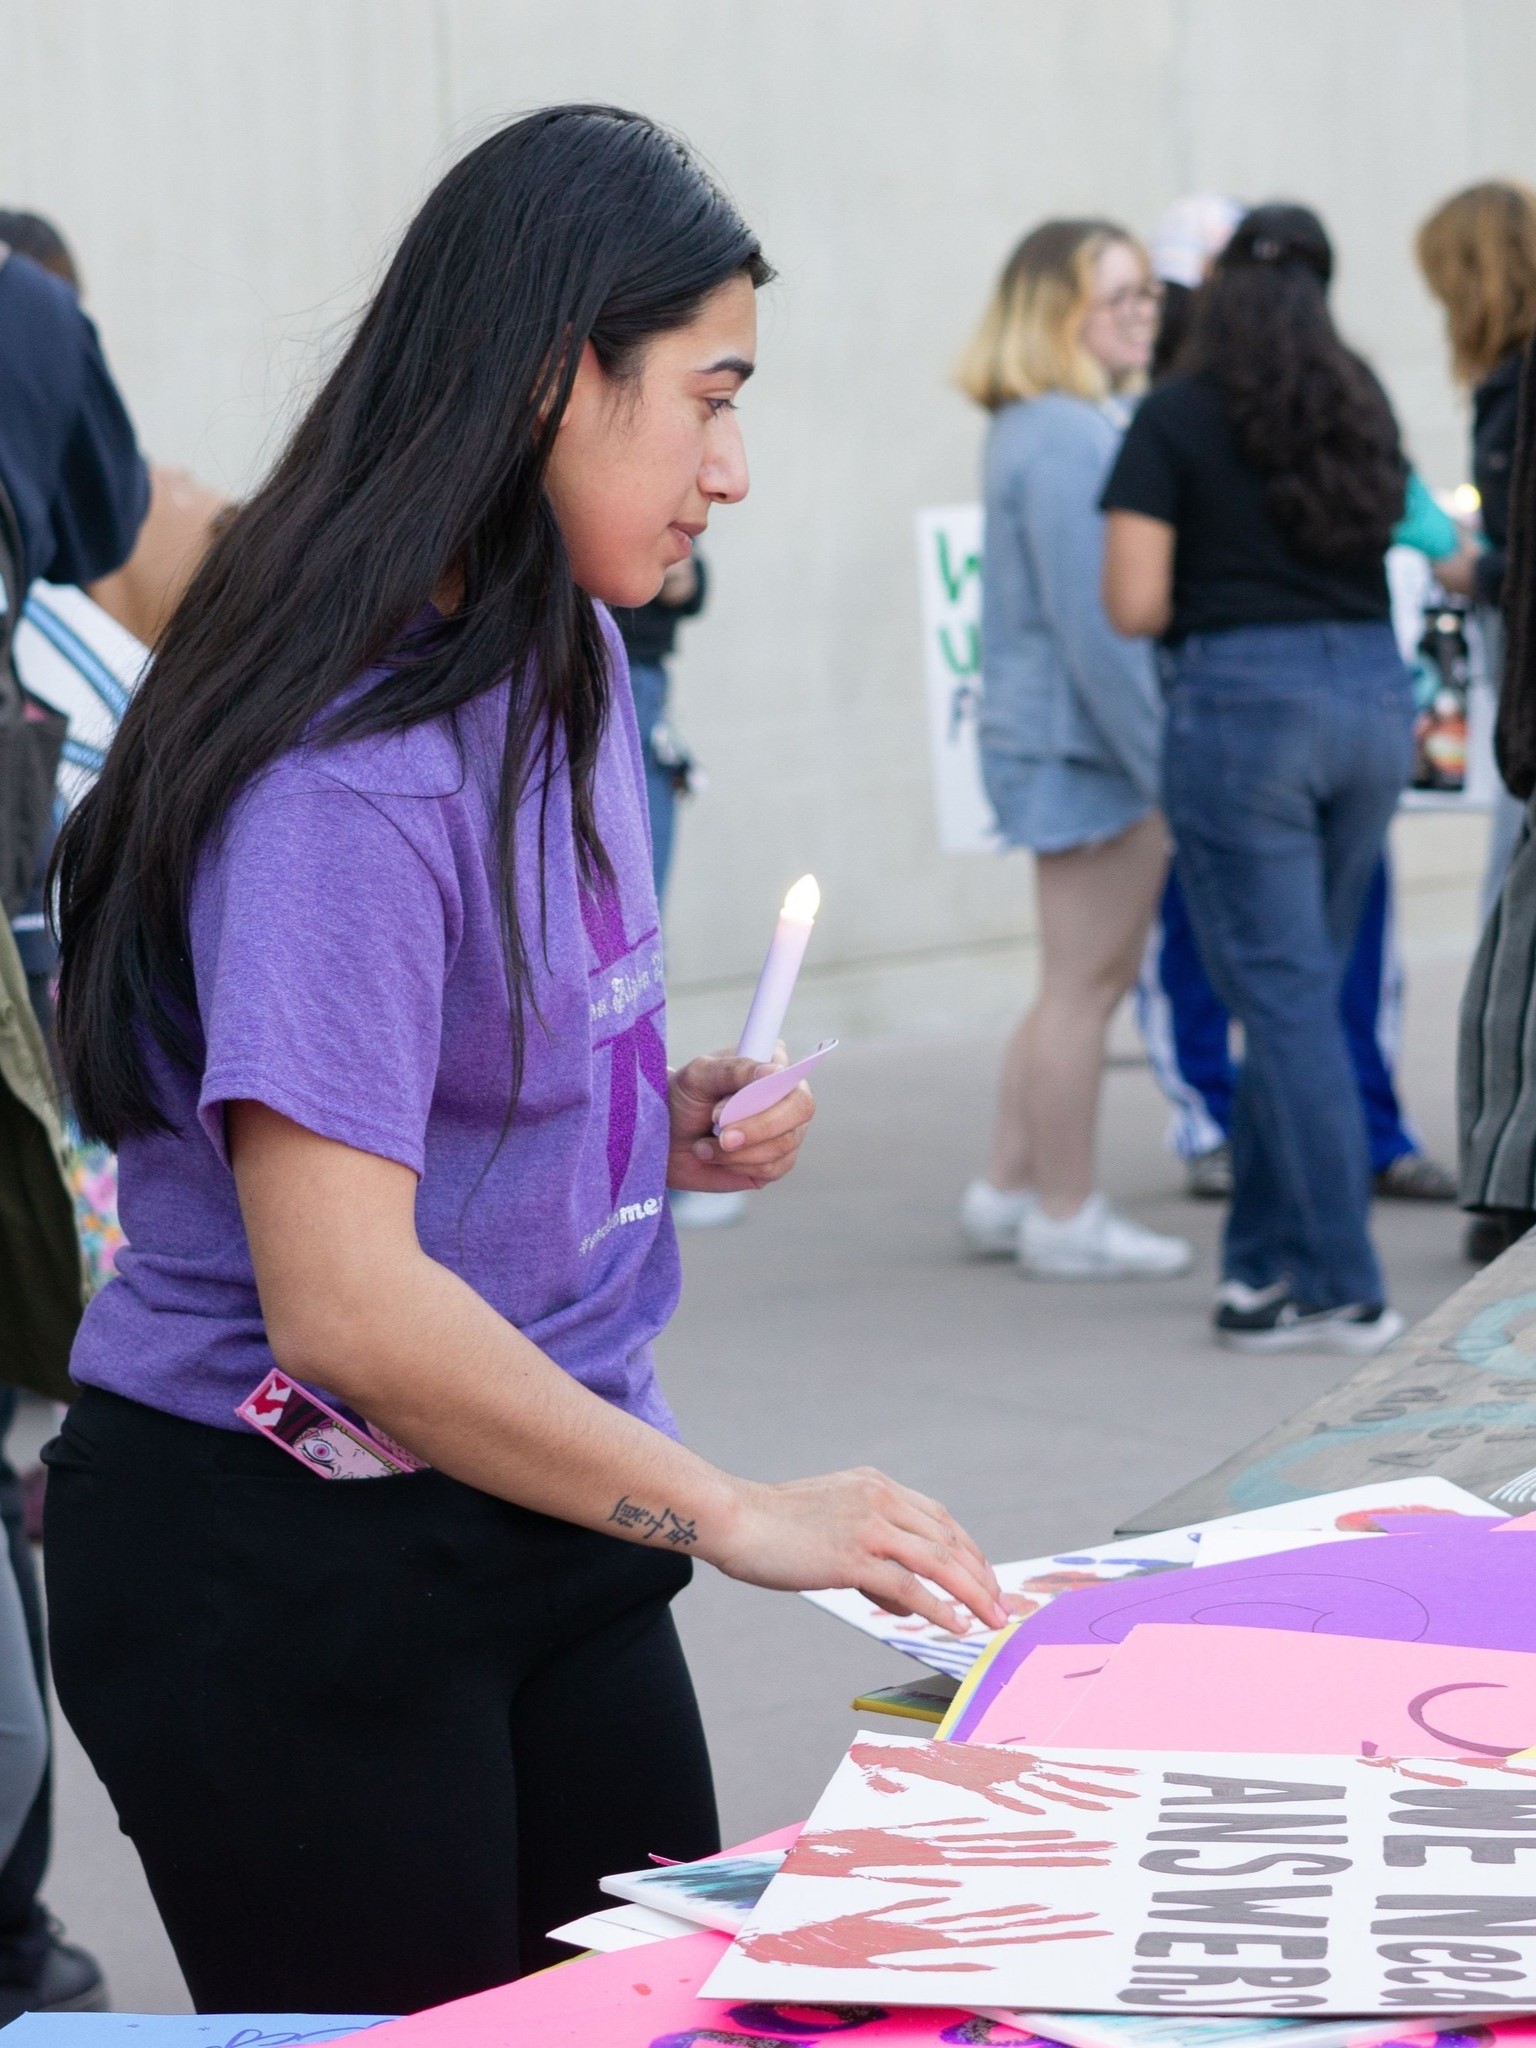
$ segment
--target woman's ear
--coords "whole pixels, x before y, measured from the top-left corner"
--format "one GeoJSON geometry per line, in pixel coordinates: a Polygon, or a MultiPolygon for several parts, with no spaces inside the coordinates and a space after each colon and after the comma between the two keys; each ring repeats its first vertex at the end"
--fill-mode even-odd
{"type": "MultiPolygon", "coordinates": [[[[555,425],[556,432],[563,430],[574,416],[587,410],[595,399],[605,394],[609,383],[592,343],[589,339],[583,344],[565,406],[555,425]]],[[[541,425],[547,417],[554,400],[553,392],[541,411],[541,425]]],[[[555,380],[556,389],[560,380],[555,380]]]]}

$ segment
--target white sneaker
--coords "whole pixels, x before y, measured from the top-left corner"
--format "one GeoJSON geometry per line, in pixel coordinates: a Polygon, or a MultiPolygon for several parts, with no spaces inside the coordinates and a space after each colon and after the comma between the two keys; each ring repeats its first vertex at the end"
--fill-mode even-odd
{"type": "Polygon", "coordinates": [[[745,1192],[712,1193],[701,1191],[680,1190],[671,1192],[669,1200],[674,1226],[681,1230],[717,1229],[735,1226],[745,1221],[748,1211],[748,1198],[745,1192]]]}
{"type": "Polygon", "coordinates": [[[1193,1259],[1192,1247],[1181,1238],[1157,1233],[1117,1213],[1101,1193],[1091,1195],[1075,1216],[1061,1221],[1051,1217],[1030,1197],[1018,1229],[1018,1259],[1025,1275],[1044,1278],[1172,1277],[1187,1271],[1193,1259]]]}
{"type": "Polygon", "coordinates": [[[1017,1255],[1020,1228],[1031,1197],[1024,1191],[1001,1191],[983,1179],[974,1181],[966,1189],[959,1212],[960,1229],[966,1245],[973,1253],[988,1257],[1013,1257],[1017,1255]]]}

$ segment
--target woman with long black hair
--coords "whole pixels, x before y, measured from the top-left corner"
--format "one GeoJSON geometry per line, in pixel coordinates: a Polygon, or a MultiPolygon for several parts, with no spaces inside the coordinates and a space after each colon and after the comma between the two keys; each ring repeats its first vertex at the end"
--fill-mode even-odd
{"type": "Polygon", "coordinates": [[[1106,606],[1121,632],[1163,636],[1169,685],[1162,786],[1180,875],[1201,955],[1217,992],[1244,1028],[1244,1056],[1233,1108],[1233,1190],[1214,1322],[1219,1340],[1240,1350],[1376,1351],[1403,1326],[1389,1306],[1367,1226],[1371,1179],[1366,1133],[1338,1009],[1341,981],[1374,868],[1411,761],[1411,687],[1392,634],[1383,558],[1404,504],[1407,470],[1390,404],[1370,368],[1337,337],[1327,305],[1333,253],[1322,224],[1307,208],[1275,203],[1246,214],[1204,286],[1181,368],[1142,403],[1106,488],[1106,606]]]}
{"type": "Polygon", "coordinates": [[[896,1611],[1005,1620],[986,1561],[939,1505],[867,1470],[775,1485],[734,1478],[680,1446],[650,1360],[679,1288],[665,1188],[749,1189],[788,1171],[812,1109],[804,1092],[714,1139],[715,1106],[759,1068],[725,1056],[669,1070],[641,759],[616,634],[596,602],[641,605],[748,477],[733,403],[755,360],[755,290],[770,274],[755,237],[674,137],[621,109],[557,106],[504,128],[451,169],[413,222],[354,338],[280,459],[196,578],[59,853],[64,949],[61,1041],[81,1121],[119,1146],[127,1253],[85,1317],[72,1368],[83,1389],[49,1455],[48,1574],[58,1692],[139,1851],[198,2008],[405,2011],[498,1982],[555,1957],[545,1930],[595,1903],[598,1873],[718,1844],[701,1723],[667,1607],[699,1555],[735,1577],[785,1589],[855,1585],[896,1611]],[[422,1467],[371,1479],[322,1479],[235,1413],[275,1365],[328,1398],[388,1460],[422,1467]]]}

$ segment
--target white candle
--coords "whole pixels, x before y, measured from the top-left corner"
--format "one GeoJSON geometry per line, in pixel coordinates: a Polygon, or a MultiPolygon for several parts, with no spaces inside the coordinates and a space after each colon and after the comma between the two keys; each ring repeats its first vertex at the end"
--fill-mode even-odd
{"type": "Polygon", "coordinates": [[[820,903],[820,891],[813,876],[805,875],[791,887],[784,902],[737,1049],[739,1056],[765,1063],[773,1058],[820,903]]]}

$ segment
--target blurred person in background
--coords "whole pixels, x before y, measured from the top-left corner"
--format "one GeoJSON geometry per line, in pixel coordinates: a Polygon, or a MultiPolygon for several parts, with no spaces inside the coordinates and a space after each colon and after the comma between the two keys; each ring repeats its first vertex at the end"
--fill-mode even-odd
{"type": "MultiPolygon", "coordinates": [[[[129,557],[107,574],[90,579],[91,598],[147,647],[153,647],[218,529],[234,509],[227,497],[178,468],[152,463],[149,467],[149,499],[129,557]]],[[[0,209],[0,241],[30,258],[80,296],[83,282],[71,247],[51,220],[30,211],[0,209]]]]}
{"type": "MultiPolygon", "coordinates": [[[[629,660],[631,689],[644,759],[654,881],[659,905],[663,909],[671,863],[678,802],[698,786],[696,767],[682,746],[668,716],[670,681],[667,665],[674,651],[679,622],[702,613],[707,593],[707,572],[703,559],[696,555],[670,568],[656,597],[643,607],[617,607],[613,613],[629,660]]],[[[745,1220],[749,1203],[746,1194],[674,1191],[668,1196],[674,1223],[683,1230],[728,1227],[745,1220]]]]}
{"type": "MultiPolygon", "coordinates": [[[[1201,961],[1174,861],[1137,983],[1136,1014],[1150,1068],[1171,1108],[1168,1144],[1185,1166],[1187,1191],[1195,1199],[1227,1199],[1232,1187],[1230,1132],[1236,1066],[1231,1047],[1231,1020],[1201,961]]],[[[1404,977],[1394,940],[1390,864],[1385,852],[1372,880],[1343,982],[1340,1007],[1366,1120],[1375,1194],[1386,1199],[1453,1202],[1456,1177],[1425,1151],[1404,1110],[1395,1077],[1404,977]]],[[[1220,194],[1193,194],[1170,205],[1150,241],[1151,260],[1165,291],[1152,373],[1155,384],[1173,372],[1192,330],[1196,294],[1244,214],[1243,206],[1220,194]]],[[[1396,543],[1413,547],[1435,564],[1443,587],[1466,591],[1472,555],[1456,525],[1416,476],[1410,478],[1408,508],[1393,537],[1396,543]]]]}
{"type": "MultiPolygon", "coordinates": [[[[1536,330],[1536,193],[1518,182],[1503,180],[1477,184],[1450,197],[1422,223],[1414,250],[1426,282],[1445,312],[1453,375],[1472,395],[1472,480],[1479,494],[1484,550],[1476,561],[1472,587],[1488,679],[1497,690],[1504,670],[1503,595],[1509,544],[1510,496],[1524,352],[1536,330]]],[[[1486,919],[1498,894],[1523,821],[1524,805],[1502,789],[1495,800],[1481,908],[1486,919]]]]}
{"type": "Polygon", "coordinates": [[[1040,957],[1039,996],[1007,1045],[988,1172],[966,1189],[959,1222],[976,1253],[1016,1257],[1025,1274],[1054,1278],[1177,1275],[1190,1264],[1190,1246],[1119,1215],[1095,1185],[1095,1136],[1108,1022],[1135,978],[1166,871],[1169,841],[1158,806],[1159,699],[1150,648],[1117,638],[1099,596],[1104,526],[1096,502],[1128,416],[1125,395],[1144,380],[1156,331],[1158,296],[1145,253],[1125,229],[1103,219],[1050,220],[1027,234],[1010,257],[958,374],[962,390],[991,415],[985,459],[981,746],[985,784],[1005,844],[1034,851],[1040,957]]]}
{"type": "MultiPolygon", "coordinates": [[[[7,244],[0,270],[0,484],[13,516],[15,590],[23,593],[39,578],[87,584],[118,569],[134,549],[149,497],[148,479],[130,420],[103,358],[98,339],[71,286],[7,244]]],[[[23,966],[38,1032],[9,1004],[0,1023],[0,1073],[6,1085],[5,1146],[0,1153],[0,1210],[13,1256],[26,1228],[45,1238],[42,1251],[13,1282],[28,1297],[23,1339],[14,1318],[7,1321],[6,1389],[0,1391],[0,1441],[14,1416],[17,1384],[58,1395],[69,1390],[64,1369],[70,1335],[82,1309],[79,1258],[54,1130],[52,1092],[37,1059],[52,1021],[48,989],[53,957],[44,928],[41,893],[6,905],[17,924],[15,964],[23,966]]],[[[0,1874],[0,2018],[24,2011],[94,2009],[106,2003],[101,1972],[87,1952],[64,1941],[36,1895],[49,1857],[50,1785],[46,1774],[0,1874]]],[[[27,1621],[39,1690],[45,1683],[42,1620],[17,1475],[0,1460],[0,1511],[27,1621]]],[[[33,854],[39,863],[46,852],[46,812],[33,854]]]]}
{"type": "MultiPolygon", "coordinates": [[[[43,585],[85,587],[91,600],[146,647],[153,646],[230,506],[227,500],[178,469],[147,467],[147,497],[133,512],[133,529],[125,553],[115,532],[107,554],[94,554],[71,545],[60,549],[42,567],[35,556],[27,565],[28,600],[34,612],[51,611],[43,585]],[[100,572],[94,564],[111,556],[112,565],[100,572]]],[[[52,1044],[52,984],[58,968],[57,948],[47,927],[42,876],[52,844],[51,832],[41,847],[37,876],[29,895],[12,918],[12,927],[27,974],[29,990],[47,1043],[52,1044]]],[[[34,212],[0,208],[0,243],[60,281],[78,301],[82,282],[74,254],[54,222],[34,212]]],[[[107,531],[121,514],[108,513],[107,531]]]]}
{"type": "Polygon", "coordinates": [[[1242,217],[1245,208],[1236,200],[1220,194],[1190,194],[1172,203],[1162,216],[1148,246],[1154,276],[1162,286],[1162,300],[1151,366],[1152,382],[1159,382],[1172,371],[1191,330],[1196,294],[1242,217]]]}
{"type": "Polygon", "coordinates": [[[1170,684],[1162,785],[1195,938],[1217,992],[1244,1029],[1244,1056],[1233,1103],[1233,1189],[1215,1317],[1217,1339],[1238,1349],[1376,1351],[1403,1326],[1389,1305],[1367,1226],[1371,1181],[1365,1126],[1338,1009],[1343,971],[1390,819],[1412,765],[1411,683],[1392,632],[1384,559],[1409,474],[1388,400],[1368,366],[1338,339],[1327,305],[1333,250],[1318,218],[1301,206],[1268,205],[1245,215],[1203,289],[1182,368],[1142,401],[1107,485],[1106,605],[1123,634],[1163,636],[1170,684]]]}
{"type": "Polygon", "coordinates": [[[629,660],[631,689],[644,756],[654,882],[659,906],[664,904],[672,856],[678,799],[688,792],[692,764],[679,746],[668,718],[670,683],[667,665],[675,649],[678,623],[702,613],[708,588],[704,561],[696,555],[670,568],[656,597],[643,607],[616,607],[613,615],[629,660]]]}
{"type": "Polygon", "coordinates": [[[1524,824],[1471,966],[1461,1005],[1457,1079],[1461,1201],[1482,1227],[1481,1255],[1491,1258],[1536,1226],[1536,889],[1536,841],[1529,808],[1536,793],[1536,370],[1536,337],[1524,357],[1516,440],[1507,499],[1506,558],[1502,592],[1507,639],[1495,743],[1500,774],[1513,797],[1525,805],[1524,824]]]}
{"type": "MultiPolygon", "coordinates": [[[[1450,197],[1427,218],[1418,231],[1415,250],[1424,278],[1444,309],[1454,377],[1472,393],[1472,480],[1478,492],[1485,551],[1478,562],[1473,594],[1487,677],[1500,694],[1506,672],[1504,598],[1511,537],[1511,487],[1525,350],[1536,332],[1536,193],[1518,181],[1498,180],[1476,184],[1450,197]]],[[[1502,1112],[1473,1111],[1463,1104],[1462,1200],[1476,1212],[1465,1237],[1468,1257],[1483,1264],[1505,1248],[1512,1228],[1520,1234],[1526,1202],[1494,1202],[1494,1194],[1520,1192],[1505,1182],[1491,1183],[1482,1143],[1467,1149],[1472,1124],[1485,1132],[1503,1122],[1502,1112]]],[[[1484,920],[1492,914],[1524,822],[1525,805],[1508,776],[1495,798],[1482,898],[1484,920]]],[[[1479,1069],[1463,1045],[1463,1080],[1479,1069]]]]}

